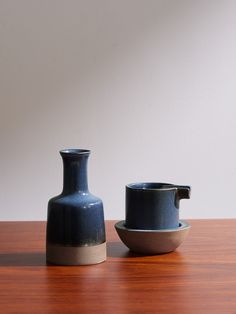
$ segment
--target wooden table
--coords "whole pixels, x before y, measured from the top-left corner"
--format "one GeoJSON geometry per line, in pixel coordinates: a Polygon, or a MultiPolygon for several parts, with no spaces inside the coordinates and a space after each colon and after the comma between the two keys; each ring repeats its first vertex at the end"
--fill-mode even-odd
{"type": "Polygon", "coordinates": [[[182,245],[174,252],[157,256],[139,256],[130,252],[120,241],[113,227],[114,221],[107,222],[108,257],[107,262],[91,266],[76,266],[72,267],[58,266],[47,266],[45,260],[45,222],[0,222],[0,313],[105,313],[189,313],[218,313],[222,314],[236,313],[236,220],[189,220],[192,228],[188,237],[182,245]]]}

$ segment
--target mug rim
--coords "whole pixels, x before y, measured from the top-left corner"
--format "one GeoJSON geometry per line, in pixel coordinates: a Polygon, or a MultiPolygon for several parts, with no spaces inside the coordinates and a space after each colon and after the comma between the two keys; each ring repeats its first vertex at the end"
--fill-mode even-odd
{"type": "Polygon", "coordinates": [[[177,190],[178,188],[178,186],[174,184],[169,183],[157,182],[138,182],[134,183],[130,183],[126,185],[126,188],[132,191],[164,191],[177,190]]]}

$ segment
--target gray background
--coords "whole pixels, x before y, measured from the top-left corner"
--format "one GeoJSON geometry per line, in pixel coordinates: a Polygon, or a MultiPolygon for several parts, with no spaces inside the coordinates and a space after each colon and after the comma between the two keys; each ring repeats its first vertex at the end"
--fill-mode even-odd
{"type": "Polygon", "coordinates": [[[125,184],[138,181],[162,181],[192,185],[192,200],[182,200],[181,214],[182,218],[235,217],[236,159],[235,123],[236,105],[236,1],[223,0],[185,1],[120,0],[80,1],[42,0],[38,1],[26,0],[0,0],[0,131],[1,153],[0,173],[1,179],[0,220],[46,220],[47,202],[50,197],[60,193],[62,186],[62,163],[58,151],[63,148],[72,147],[92,149],[89,165],[89,189],[104,200],[106,219],[120,219],[124,217],[124,200],[125,184]]]}

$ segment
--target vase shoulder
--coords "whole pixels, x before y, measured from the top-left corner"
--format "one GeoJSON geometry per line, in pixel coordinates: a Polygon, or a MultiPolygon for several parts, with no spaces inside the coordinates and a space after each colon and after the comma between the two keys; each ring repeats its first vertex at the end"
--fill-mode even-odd
{"type": "Polygon", "coordinates": [[[79,207],[88,208],[99,206],[103,206],[102,201],[99,197],[97,197],[90,193],[83,193],[63,194],[63,193],[50,199],[48,204],[48,208],[57,207],[63,207],[68,206],[76,208],[81,208],[79,207]]]}

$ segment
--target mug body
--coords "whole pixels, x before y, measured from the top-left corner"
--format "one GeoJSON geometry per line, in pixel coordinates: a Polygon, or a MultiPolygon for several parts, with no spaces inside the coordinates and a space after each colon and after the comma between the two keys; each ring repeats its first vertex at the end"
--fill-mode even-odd
{"type": "Polygon", "coordinates": [[[126,185],[126,228],[132,229],[149,230],[168,229],[179,228],[179,211],[178,207],[176,203],[176,186],[171,184],[165,183],[134,183],[126,185]]]}

